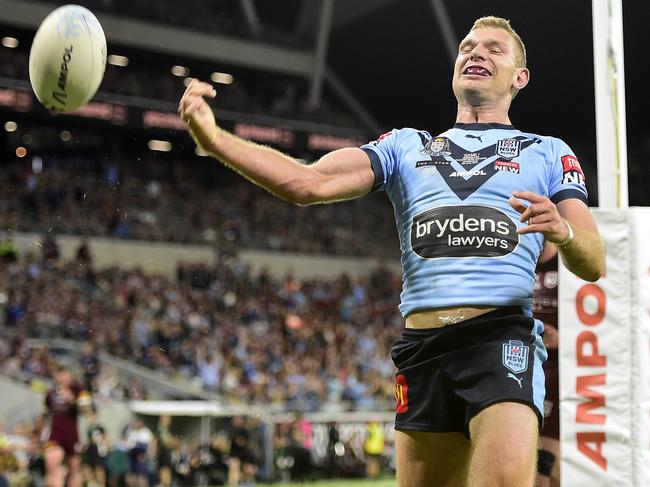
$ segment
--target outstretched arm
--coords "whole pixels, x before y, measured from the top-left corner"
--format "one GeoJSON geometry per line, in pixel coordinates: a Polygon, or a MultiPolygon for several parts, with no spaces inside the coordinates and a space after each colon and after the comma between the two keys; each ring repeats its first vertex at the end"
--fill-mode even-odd
{"type": "Polygon", "coordinates": [[[565,265],[568,269],[579,277],[588,281],[596,281],[605,274],[605,248],[592,215],[587,205],[578,199],[573,198],[564,200],[555,205],[550,199],[532,192],[513,192],[513,196],[510,200],[510,205],[521,214],[520,222],[528,222],[526,226],[518,229],[518,233],[523,234],[535,232],[540,232],[544,234],[546,239],[556,244],[565,265]],[[521,200],[526,200],[531,204],[525,205],[521,200]],[[572,231],[573,239],[569,238],[572,231]]]}
{"type": "Polygon", "coordinates": [[[301,205],[330,202],[354,198],[368,193],[373,188],[374,176],[368,156],[360,148],[347,148],[331,152],[312,165],[303,165],[295,159],[269,147],[262,146],[240,138],[218,127],[213,112],[203,97],[215,98],[216,93],[211,85],[194,80],[188,86],[179,104],[179,112],[198,146],[250,180],[284,200],[301,205]]]}

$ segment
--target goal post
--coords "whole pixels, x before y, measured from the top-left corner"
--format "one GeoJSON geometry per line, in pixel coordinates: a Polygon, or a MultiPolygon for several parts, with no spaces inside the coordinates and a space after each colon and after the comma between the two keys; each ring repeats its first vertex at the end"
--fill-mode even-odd
{"type": "Polygon", "coordinates": [[[597,157],[599,208],[626,208],[628,203],[627,150],[624,57],[623,22],[622,0],[592,0],[593,48],[595,92],[597,157]]]}

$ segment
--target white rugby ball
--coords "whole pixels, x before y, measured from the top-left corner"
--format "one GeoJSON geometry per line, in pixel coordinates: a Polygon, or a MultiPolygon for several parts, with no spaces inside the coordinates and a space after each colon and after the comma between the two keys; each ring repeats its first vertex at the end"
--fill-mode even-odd
{"type": "Polygon", "coordinates": [[[92,98],[95,94],[102,80],[106,63],[106,39],[100,23],[90,10],[78,5],[66,5],[56,9],[45,18],[36,32],[31,48],[29,60],[29,73],[31,85],[38,100],[48,109],[65,112],[74,111],[92,98]]]}

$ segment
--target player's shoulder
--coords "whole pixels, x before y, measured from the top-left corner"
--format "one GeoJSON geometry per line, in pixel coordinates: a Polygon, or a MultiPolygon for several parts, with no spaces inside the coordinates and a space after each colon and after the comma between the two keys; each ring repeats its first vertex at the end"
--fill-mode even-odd
{"type": "Polygon", "coordinates": [[[370,142],[368,145],[372,146],[383,145],[387,144],[394,147],[404,147],[416,143],[425,143],[432,138],[428,132],[409,127],[404,127],[402,128],[394,128],[381,135],[375,140],[370,142]]]}
{"type": "Polygon", "coordinates": [[[522,135],[530,139],[534,139],[538,141],[545,146],[550,148],[561,147],[569,147],[561,138],[555,136],[536,134],[537,133],[525,132],[521,131],[522,135]]]}
{"type": "Polygon", "coordinates": [[[395,128],[383,135],[388,136],[392,135],[402,140],[405,140],[414,137],[422,138],[423,136],[427,138],[431,138],[431,135],[427,131],[414,128],[410,127],[404,127],[400,128],[395,128]]]}

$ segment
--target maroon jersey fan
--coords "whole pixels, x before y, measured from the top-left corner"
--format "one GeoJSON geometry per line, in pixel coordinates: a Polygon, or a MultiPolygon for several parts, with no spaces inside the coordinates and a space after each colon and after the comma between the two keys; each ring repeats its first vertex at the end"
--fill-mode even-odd
{"type": "Polygon", "coordinates": [[[66,456],[74,455],[79,453],[79,437],[77,423],[79,412],[79,407],[88,404],[90,400],[90,395],[78,384],[73,382],[68,385],[63,385],[59,384],[46,395],[45,403],[50,416],[50,432],[48,440],[48,445],[54,443],[62,447],[65,452],[66,456]]]}

